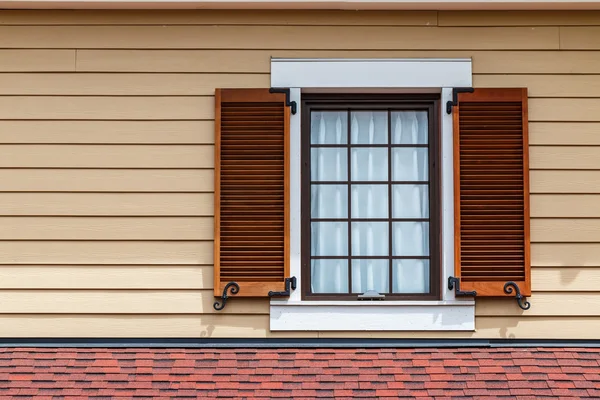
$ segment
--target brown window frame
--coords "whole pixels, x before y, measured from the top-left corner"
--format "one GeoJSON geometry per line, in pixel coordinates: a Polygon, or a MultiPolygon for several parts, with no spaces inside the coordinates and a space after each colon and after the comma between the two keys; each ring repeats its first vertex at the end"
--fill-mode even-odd
{"type": "MultiPolygon", "coordinates": [[[[423,110],[428,112],[429,130],[428,147],[429,167],[429,257],[404,257],[392,256],[392,248],[390,247],[388,256],[372,256],[368,257],[347,255],[349,272],[348,283],[350,292],[352,287],[351,268],[351,260],[356,258],[365,259],[389,259],[390,289],[392,285],[392,260],[404,258],[421,258],[430,260],[429,293],[417,294],[385,293],[385,300],[438,300],[442,299],[441,284],[441,242],[441,187],[440,166],[441,162],[440,139],[440,96],[436,94],[408,95],[404,94],[382,94],[378,95],[352,94],[303,94],[301,104],[301,258],[302,300],[358,300],[358,293],[315,294],[310,292],[311,282],[311,242],[311,174],[310,151],[312,146],[310,142],[310,116],[312,111],[388,111],[388,135],[391,135],[390,112],[406,110],[423,110]]],[[[386,147],[390,152],[393,147],[421,147],[389,144],[368,147],[386,147]]],[[[394,218],[388,213],[387,221],[402,220],[394,218]]],[[[387,183],[391,191],[392,179],[389,175],[387,183]]],[[[349,214],[345,219],[350,225],[353,219],[349,214]]],[[[351,236],[349,232],[347,245],[351,248],[351,236]]],[[[339,182],[350,184],[351,180],[339,182]]],[[[388,200],[391,208],[391,199],[388,200]]],[[[352,148],[348,142],[347,147],[352,148]]]]}

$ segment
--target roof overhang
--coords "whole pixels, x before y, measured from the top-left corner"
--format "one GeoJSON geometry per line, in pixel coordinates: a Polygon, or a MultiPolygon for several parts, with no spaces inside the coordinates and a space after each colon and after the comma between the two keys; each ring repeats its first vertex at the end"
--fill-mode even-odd
{"type": "Polygon", "coordinates": [[[600,9],[600,1],[596,0],[446,0],[316,0],[254,0],[250,1],[230,0],[216,0],[210,1],[192,0],[64,0],[0,0],[0,8],[9,9],[316,9],[361,10],[528,10],[583,10],[600,9]]]}

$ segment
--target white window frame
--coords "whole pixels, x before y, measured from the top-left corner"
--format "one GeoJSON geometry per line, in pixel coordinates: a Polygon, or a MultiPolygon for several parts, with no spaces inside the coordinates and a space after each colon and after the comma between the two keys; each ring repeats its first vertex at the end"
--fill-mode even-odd
{"type": "Polygon", "coordinates": [[[270,331],[473,331],[475,327],[475,307],[473,298],[455,298],[454,292],[445,287],[448,277],[454,275],[453,125],[451,116],[446,113],[446,102],[452,100],[452,87],[472,87],[472,59],[282,59],[272,58],[271,63],[271,87],[290,88],[290,100],[297,102],[297,113],[291,116],[290,131],[290,274],[297,277],[297,286],[288,299],[272,299],[270,303],[270,331]],[[397,93],[441,93],[441,146],[442,253],[441,257],[442,279],[442,300],[436,301],[316,301],[302,300],[301,265],[301,156],[301,97],[303,92],[315,92],[319,91],[332,92],[376,93],[386,92],[397,93]]]}

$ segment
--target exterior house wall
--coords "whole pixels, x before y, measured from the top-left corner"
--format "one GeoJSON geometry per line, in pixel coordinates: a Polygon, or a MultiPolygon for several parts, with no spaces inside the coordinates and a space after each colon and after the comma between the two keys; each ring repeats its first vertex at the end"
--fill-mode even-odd
{"type": "Polygon", "coordinates": [[[0,16],[0,290],[0,337],[349,337],[597,338],[600,320],[600,12],[450,12],[218,11],[1,11],[0,16]],[[476,332],[449,333],[373,332],[269,332],[268,300],[233,299],[222,312],[214,312],[212,288],[214,93],[216,87],[269,87],[270,57],[473,57],[474,87],[525,87],[529,88],[532,269],[532,309],[522,312],[513,301],[476,299],[476,332]]]}

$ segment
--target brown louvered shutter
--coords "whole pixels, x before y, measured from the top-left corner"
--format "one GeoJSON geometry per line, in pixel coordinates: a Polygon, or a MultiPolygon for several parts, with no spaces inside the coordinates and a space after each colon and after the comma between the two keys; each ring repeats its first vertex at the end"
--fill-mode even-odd
{"type": "Polygon", "coordinates": [[[285,95],[269,93],[269,89],[216,89],[215,140],[215,256],[214,263],[215,283],[214,290],[215,296],[221,296],[224,288],[229,282],[235,282],[241,287],[235,297],[267,297],[269,291],[283,291],[285,278],[289,276],[289,155],[289,108],[285,106],[285,95]]]}
{"type": "Polygon", "coordinates": [[[459,93],[458,104],[453,113],[454,134],[455,244],[455,272],[460,281],[460,289],[464,291],[476,291],[478,296],[515,296],[504,292],[505,282],[514,281],[524,296],[531,295],[530,267],[529,200],[527,89],[475,89],[473,93],[459,93]]]}

